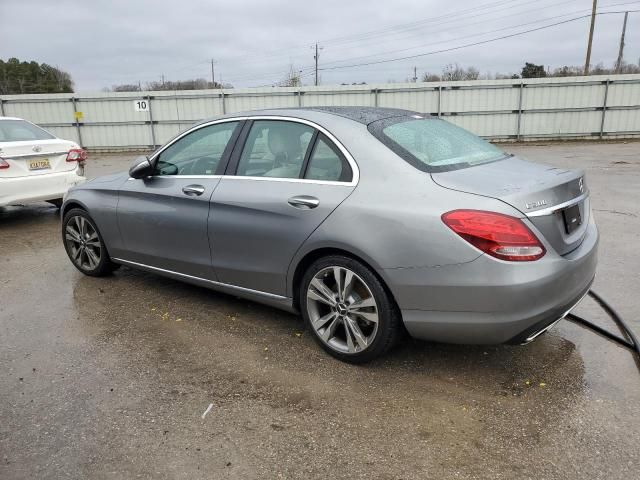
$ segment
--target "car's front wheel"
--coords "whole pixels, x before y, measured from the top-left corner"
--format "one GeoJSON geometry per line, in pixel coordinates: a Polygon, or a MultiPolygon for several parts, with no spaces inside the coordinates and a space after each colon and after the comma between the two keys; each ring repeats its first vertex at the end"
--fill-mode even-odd
{"type": "Polygon", "coordinates": [[[340,255],[333,255],[316,260],[307,270],[301,283],[300,306],[305,322],[322,348],[338,359],[349,362],[358,363],[369,361],[385,353],[397,340],[401,329],[399,312],[392,298],[376,275],[366,266],[352,258],[340,255]]]}
{"type": "Polygon", "coordinates": [[[83,273],[90,276],[104,276],[115,270],[119,265],[113,263],[108,254],[102,237],[94,221],[85,210],[75,208],[68,211],[64,216],[62,224],[62,236],[65,249],[74,266],[83,273]]]}

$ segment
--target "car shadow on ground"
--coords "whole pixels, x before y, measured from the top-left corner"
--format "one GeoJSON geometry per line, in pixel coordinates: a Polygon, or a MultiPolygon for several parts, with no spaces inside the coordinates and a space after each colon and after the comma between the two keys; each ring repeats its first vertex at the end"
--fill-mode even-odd
{"type": "MultiPolygon", "coordinates": [[[[337,372],[342,375],[362,378],[376,375],[377,380],[400,386],[407,377],[424,377],[474,390],[487,390],[502,396],[521,395],[529,386],[545,384],[555,379],[566,393],[579,394],[584,386],[584,362],[572,342],[551,332],[528,346],[498,345],[453,345],[419,341],[406,337],[386,355],[368,364],[354,366],[337,361],[321,350],[299,316],[228,295],[140,271],[122,267],[113,276],[100,279],[78,276],[74,286],[74,303],[79,314],[81,328],[91,335],[100,337],[105,344],[112,341],[128,343],[133,341],[138,352],[149,344],[158,345],[174,361],[178,355],[205,358],[213,353],[222,362],[240,370],[252,371],[267,364],[285,376],[291,373],[304,375],[327,370],[328,379],[337,372]],[[198,353],[208,352],[204,357],[198,353]]],[[[151,364],[156,361],[154,352],[149,352],[151,364]]]]}

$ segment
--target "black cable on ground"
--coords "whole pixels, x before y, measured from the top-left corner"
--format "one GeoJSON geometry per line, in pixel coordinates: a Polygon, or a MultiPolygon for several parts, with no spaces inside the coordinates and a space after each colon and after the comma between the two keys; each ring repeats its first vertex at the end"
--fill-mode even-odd
{"type": "Polygon", "coordinates": [[[616,324],[620,330],[628,338],[623,338],[577,315],[570,313],[564,318],[591,330],[607,339],[627,348],[635,354],[635,361],[640,369],[640,343],[635,335],[632,331],[619,315],[605,300],[591,289],[588,293],[616,324]]]}

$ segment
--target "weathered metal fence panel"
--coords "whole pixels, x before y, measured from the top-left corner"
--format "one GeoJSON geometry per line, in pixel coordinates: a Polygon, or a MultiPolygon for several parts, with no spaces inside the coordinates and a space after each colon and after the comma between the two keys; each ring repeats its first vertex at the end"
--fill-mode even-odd
{"type": "Polygon", "coordinates": [[[587,77],[395,84],[212,90],[160,92],[101,93],[92,95],[63,94],[47,95],[14,95],[0,97],[0,114],[25,118],[46,128],[58,136],[74,140],[91,149],[145,149],[160,145],[195,122],[204,118],[254,109],[320,106],[375,106],[408,109],[435,115],[470,130],[479,135],[496,140],[521,140],[577,138],[617,138],[640,137],[640,75],[612,75],[587,77]]]}
{"type": "Polygon", "coordinates": [[[377,90],[377,106],[382,107],[397,108],[413,110],[423,112],[438,113],[439,91],[437,87],[432,87],[426,88],[409,88],[401,89],[385,88],[377,90]]]}

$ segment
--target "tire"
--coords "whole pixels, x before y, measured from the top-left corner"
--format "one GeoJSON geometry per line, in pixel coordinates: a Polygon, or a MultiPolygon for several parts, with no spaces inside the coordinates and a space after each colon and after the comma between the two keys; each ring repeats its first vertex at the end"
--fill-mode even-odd
{"type": "Polygon", "coordinates": [[[74,266],[85,275],[97,277],[107,276],[120,266],[112,262],[109,256],[103,239],[95,223],[86,211],[78,208],[74,208],[65,213],[62,223],[62,238],[66,252],[74,266]]]}
{"type": "Polygon", "coordinates": [[[390,294],[377,276],[366,266],[354,259],[340,255],[331,255],[317,260],[310,265],[305,273],[300,286],[300,309],[305,322],[315,339],[324,350],[339,360],[351,363],[362,363],[370,361],[382,355],[396,343],[402,330],[400,313],[390,294]]]}
{"type": "Polygon", "coordinates": [[[62,197],[57,199],[47,200],[47,203],[49,203],[53,205],[58,209],[60,209],[62,205],[63,201],[62,197]]]}

